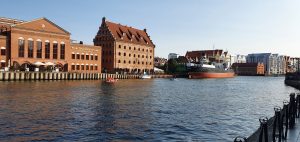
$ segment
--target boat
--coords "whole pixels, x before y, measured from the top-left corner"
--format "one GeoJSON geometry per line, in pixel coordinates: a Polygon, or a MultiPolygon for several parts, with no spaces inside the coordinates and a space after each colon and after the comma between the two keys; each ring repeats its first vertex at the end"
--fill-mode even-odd
{"type": "Polygon", "coordinates": [[[151,75],[148,75],[145,71],[144,74],[141,76],[139,77],[142,79],[151,79],[151,75]]]}
{"type": "Polygon", "coordinates": [[[115,79],[110,77],[106,79],[105,82],[108,83],[115,83],[119,80],[117,79],[115,79]]]}
{"type": "Polygon", "coordinates": [[[233,78],[235,75],[234,71],[226,66],[228,66],[224,63],[218,63],[214,62],[210,63],[206,60],[205,59],[201,60],[199,64],[189,63],[187,65],[189,69],[188,75],[190,79],[194,79],[209,78],[233,78]]]}

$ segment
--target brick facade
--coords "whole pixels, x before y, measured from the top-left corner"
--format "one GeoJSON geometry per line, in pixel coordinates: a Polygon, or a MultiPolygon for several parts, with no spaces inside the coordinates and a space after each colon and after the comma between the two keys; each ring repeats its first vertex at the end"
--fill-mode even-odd
{"type": "MultiPolygon", "coordinates": [[[[0,39],[0,47],[6,47],[6,57],[0,56],[0,58],[6,58],[5,68],[10,65],[11,69],[24,71],[26,68],[32,71],[37,67],[35,63],[40,62],[47,65],[38,66],[45,69],[49,67],[56,68],[62,71],[71,71],[72,63],[74,62],[71,57],[72,56],[71,52],[73,52],[78,49],[78,50],[85,51],[84,53],[89,54],[97,54],[100,59],[101,47],[97,46],[94,46],[71,44],[70,33],[58,26],[52,22],[45,18],[36,19],[28,22],[1,18],[0,21],[1,34],[0,39]],[[56,65],[48,65],[52,63],[56,65]],[[92,51],[91,48],[95,48],[92,51]],[[5,39],[5,43],[3,42],[5,39]]],[[[101,66],[101,60],[93,60],[89,61],[83,60],[79,62],[82,64],[87,64],[95,66],[101,66]]],[[[101,72],[101,70],[80,70],[81,73],[83,71],[88,72],[101,72]]]]}
{"type": "Polygon", "coordinates": [[[146,31],[147,30],[140,30],[130,27],[110,22],[103,18],[102,23],[97,34],[94,39],[94,45],[102,46],[102,70],[109,72],[119,72],[136,73],[140,73],[145,71],[148,72],[153,72],[154,64],[154,50],[155,46],[152,42],[146,31]]]}

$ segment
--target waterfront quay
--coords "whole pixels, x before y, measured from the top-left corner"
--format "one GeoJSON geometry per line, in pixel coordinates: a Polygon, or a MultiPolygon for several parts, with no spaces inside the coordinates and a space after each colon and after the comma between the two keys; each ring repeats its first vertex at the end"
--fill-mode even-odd
{"type": "MultiPolygon", "coordinates": [[[[84,73],[64,72],[17,72],[0,72],[0,81],[9,81],[28,80],[97,80],[110,78],[121,79],[140,79],[140,75],[130,75],[118,74],[98,73],[84,73]]],[[[170,78],[173,76],[171,75],[151,75],[151,78],[170,78]]]]}

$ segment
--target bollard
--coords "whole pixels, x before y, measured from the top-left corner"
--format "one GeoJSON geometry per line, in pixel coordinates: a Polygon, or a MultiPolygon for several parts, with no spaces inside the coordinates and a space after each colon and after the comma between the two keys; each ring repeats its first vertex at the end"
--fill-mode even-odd
{"type": "Polygon", "coordinates": [[[283,122],[283,128],[282,126],[283,130],[283,133],[282,138],[285,140],[287,138],[288,126],[289,122],[288,124],[289,120],[289,111],[288,109],[289,103],[288,101],[284,101],[283,104],[283,111],[282,109],[283,114],[281,119],[283,122]]]}
{"type": "Polygon", "coordinates": [[[300,112],[300,93],[297,93],[296,102],[296,112],[297,110],[296,114],[296,118],[299,118],[300,112]]]}
{"type": "Polygon", "coordinates": [[[281,111],[282,109],[278,106],[276,106],[275,108],[274,106],[275,116],[273,124],[273,129],[272,138],[273,142],[277,141],[276,140],[276,138],[278,142],[281,142],[282,136],[282,121],[280,117],[281,117],[281,111]]]}
{"type": "Polygon", "coordinates": [[[266,117],[261,117],[260,119],[259,117],[260,125],[260,131],[259,138],[259,142],[268,142],[268,118],[266,117]]]}
{"type": "Polygon", "coordinates": [[[296,112],[296,108],[294,107],[296,107],[295,102],[295,93],[291,93],[290,96],[289,112],[289,128],[293,128],[295,125],[296,112]]]}
{"type": "Polygon", "coordinates": [[[247,142],[247,139],[244,137],[236,137],[234,140],[234,142],[247,142]]]}

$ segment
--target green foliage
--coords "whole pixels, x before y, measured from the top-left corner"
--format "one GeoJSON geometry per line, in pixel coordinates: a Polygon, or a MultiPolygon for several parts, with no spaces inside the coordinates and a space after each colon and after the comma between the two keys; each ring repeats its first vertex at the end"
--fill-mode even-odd
{"type": "Polygon", "coordinates": [[[184,73],[186,72],[186,68],[185,64],[178,64],[177,60],[175,59],[172,59],[168,60],[166,67],[167,73],[172,73],[170,74],[179,73],[184,73]]]}

